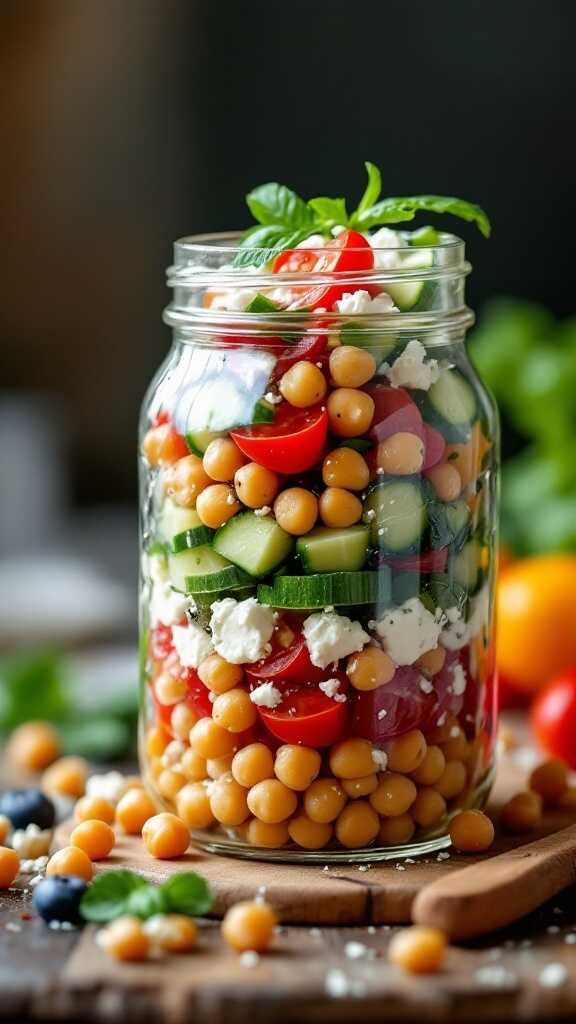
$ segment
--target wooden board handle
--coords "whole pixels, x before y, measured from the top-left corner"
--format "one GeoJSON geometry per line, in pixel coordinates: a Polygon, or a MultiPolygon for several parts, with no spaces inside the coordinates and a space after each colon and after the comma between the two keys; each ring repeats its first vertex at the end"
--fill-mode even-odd
{"type": "Polygon", "coordinates": [[[412,915],[414,922],[442,928],[451,938],[460,939],[471,938],[497,930],[512,923],[541,905],[563,889],[576,883],[576,824],[549,836],[449,874],[425,886],[418,894],[413,904],[412,915]]]}

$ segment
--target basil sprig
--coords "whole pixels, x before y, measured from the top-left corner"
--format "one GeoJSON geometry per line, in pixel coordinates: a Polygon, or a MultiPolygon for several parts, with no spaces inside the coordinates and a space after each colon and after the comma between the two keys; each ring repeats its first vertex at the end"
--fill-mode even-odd
{"type": "Polygon", "coordinates": [[[292,248],[315,233],[330,237],[333,227],[340,226],[365,231],[378,226],[411,221],[421,211],[452,215],[475,224],[486,238],[490,235],[491,227],[489,219],[480,206],[458,198],[433,195],[381,198],[382,184],[381,172],[376,165],[366,161],[367,185],[356,209],[350,215],[344,198],[317,197],[306,201],[289,188],[274,182],[259,186],[246,195],[246,202],[257,223],[243,234],[235,261],[236,266],[263,265],[281,251],[292,248]]]}
{"type": "Polygon", "coordinates": [[[98,923],[106,923],[126,914],[145,919],[160,913],[177,913],[193,916],[202,916],[209,912],[213,903],[213,896],[205,879],[194,872],[186,872],[175,874],[159,887],[148,882],[141,876],[129,870],[106,871],[97,876],[82,898],[81,913],[85,920],[98,923]]]}

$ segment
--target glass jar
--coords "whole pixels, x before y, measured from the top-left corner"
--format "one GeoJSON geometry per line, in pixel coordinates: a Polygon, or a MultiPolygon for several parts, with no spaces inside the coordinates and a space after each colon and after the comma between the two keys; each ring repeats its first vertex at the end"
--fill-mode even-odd
{"type": "Polygon", "coordinates": [[[178,241],[168,279],[175,293],[164,319],[173,328],[174,342],[145,399],[141,425],[141,757],[143,774],[160,807],[177,812],[190,827],[195,845],[212,851],[270,860],[367,861],[433,852],[449,844],[448,822],[459,809],[484,806],[493,776],[496,717],[493,618],[496,529],[498,428],[495,408],[468,359],[463,339],[474,317],[464,303],[464,281],[469,269],[461,239],[442,233],[427,247],[402,232],[400,246],[372,250],[367,267],[360,247],[337,263],[328,249],[298,251],[263,267],[240,265],[237,236],[206,236],[178,241]]]}

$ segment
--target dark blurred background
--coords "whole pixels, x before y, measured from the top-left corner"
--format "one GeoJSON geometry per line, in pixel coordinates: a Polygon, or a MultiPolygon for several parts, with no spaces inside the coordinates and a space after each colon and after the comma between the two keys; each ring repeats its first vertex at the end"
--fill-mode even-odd
{"type": "Polygon", "coordinates": [[[474,270],[468,297],[476,309],[496,293],[530,298],[560,316],[573,312],[574,116],[573,38],[576,21],[572,4],[457,2],[362,2],[159,0],[2,0],[0,7],[0,149],[0,211],[3,243],[0,249],[0,554],[60,551],[91,555],[98,566],[131,583],[135,564],[136,420],[143,391],[170,342],[160,314],[168,299],[163,280],[174,238],[190,233],[244,226],[247,220],[242,196],[254,184],[277,178],[304,193],[357,195],[363,186],[363,159],[382,165],[387,193],[434,192],[461,195],[481,203],[493,218],[494,234],[490,243],[464,226],[474,270]]]}

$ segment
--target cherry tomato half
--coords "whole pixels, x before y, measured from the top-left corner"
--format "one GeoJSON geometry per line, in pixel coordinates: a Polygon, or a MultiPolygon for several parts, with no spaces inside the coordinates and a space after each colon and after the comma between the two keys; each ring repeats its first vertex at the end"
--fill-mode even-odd
{"type": "Polygon", "coordinates": [[[320,361],[324,355],[327,347],[328,340],[326,336],[318,335],[309,335],[303,337],[291,347],[286,348],[277,360],[272,376],[272,380],[278,380],[295,363],[303,360],[313,362],[320,361]]]}
{"type": "Polygon", "coordinates": [[[547,684],[538,694],[532,706],[531,715],[531,725],[540,743],[549,753],[566,761],[572,769],[576,769],[576,745],[574,737],[576,736],[576,668],[563,673],[547,684]]]}
{"type": "MultiPolygon", "coordinates": [[[[338,702],[324,694],[319,688],[277,683],[275,684],[283,693],[283,702],[275,709],[258,708],[261,721],[272,734],[285,743],[299,744],[316,748],[330,746],[341,738],[346,728],[349,711],[348,702],[338,702]]],[[[345,674],[337,673],[340,680],[340,694],[345,694],[350,686],[345,674]]]]}
{"type": "Polygon", "coordinates": [[[291,474],[301,472],[316,464],[322,455],[328,431],[328,414],[325,406],[319,405],[302,410],[296,410],[287,403],[283,403],[278,407],[274,423],[240,428],[229,433],[240,450],[249,458],[265,468],[284,474],[291,474]]]}
{"type": "Polygon", "coordinates": [[[174,649],[172,637],[172,627],[160,624],[149,631],[149,648],[151,658],[155,661],[161,661],[168,657],[174,649]]]}
{"type": "Polygon", "coordinates": [[[280,679],[302,684],[319,682],[325,677],[325,670],[317,667],[312,664],[304,636],[298,636],[288,648],[277,648],[267,658],[246,667],[246,674],[249,680],[253,680],[257,682],[280,679]]]}
{"type": "MultiPolygon", "coordinates": [[[[273,266],[274,271],[299,271],[315,273],[334,273],[359,271],[372,269],[374,264],[374,255],[371,245],[360,233],[347,229],[336,238],[326,244],[322,250],[289,250],[278,257],[273,266]],[[281,259],[280,266],[276,266],[281,259]]],[[[310,309],[323,308],[331,311],[333,304],[347,292],[352,292],[366,285],[336,284],[294,289],[295,297],[290,305],[292,309],[305,308],[310,309]]]]}

